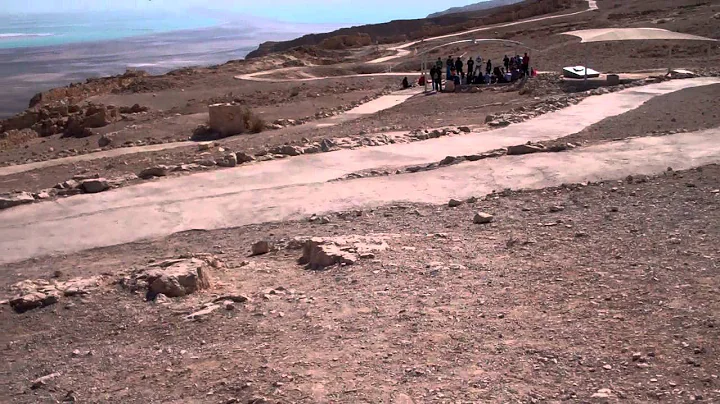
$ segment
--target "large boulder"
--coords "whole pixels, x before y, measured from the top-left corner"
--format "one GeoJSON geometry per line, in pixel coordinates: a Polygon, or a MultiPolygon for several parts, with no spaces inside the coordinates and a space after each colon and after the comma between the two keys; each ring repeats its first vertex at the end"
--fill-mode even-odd
{"type": "Polygon", "coordinates": [[[171,260],[160,263],[155,266],[148,269],[145,273],[145,279],[149,292],[156,295],[161,293],[169,297],[179,297],[191,294],[201,289],[205,289],[210,287],[209,271],[210,267],[206,261],[194,258],[189,259],[171,260]]]}
{"type": "Polygon", "coordinates": [[[27,192],[20,192],[22,193],[6,194],[0,194],[0,209],[4,209],[20,205],[34,202],[34,198],[32,194],[27,192]]]}
{"type": "Polygon", "coordinates": [[[246,131],[245,121],[244,117],[245,109],[242,105],[228,104],[214,104],[209,106],[209,125],[212,131],[217,133],[224,137],[240,134],[246,131]]]}
{"type": "Polygon", "coordinates": [[[89,193],[97,193],[102,192],[109,189],[109,184],[107,180],[103,178],[99,178],[95,179],[90,179],[84,180],[80,183],[80,187],[82,188],[84,192],[89,193]]]}
{"type": "Polygon", "coordinates": [[[310,269],[317,270],[323,269],[327,267],[339,264],[344,265],[351,265],[357,262],[357,256],[351,252],[344,250],[339,246],[329,242],[321,238],[313,238],[306,241],[303,247],[303,255],[298,261],[300,264],[307,265],[310,269]]]}
{"type": "Polygon", "coordinates": [[[117,120],[118,115],[116,109],[110,109],[106,107],[92,107],[88,108],[86,116],[81,125],[86,128],[97,128],[106,126],[111,123],[117,120]]]}

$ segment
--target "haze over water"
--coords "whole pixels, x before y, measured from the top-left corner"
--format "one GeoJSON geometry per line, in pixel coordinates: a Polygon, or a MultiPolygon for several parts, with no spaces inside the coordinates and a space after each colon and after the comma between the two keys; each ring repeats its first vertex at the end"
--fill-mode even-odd
{"type": "Polygon", "coordinates": [[[0,89],[0,117],[8,116],[23,110],[32,96],[38,92],[95,77],[119,74],[130,68],[136,68],[159,74],[179,67],[220,64],[230,60],[241,59],[263,41],[290,39],[307,33],[331,30],[334,26],[287,24],[253,18],[233,17],[225,18],[199,13],[120,12],[108,13],[91,12],[91,13],[0,15],[0,89]]]}

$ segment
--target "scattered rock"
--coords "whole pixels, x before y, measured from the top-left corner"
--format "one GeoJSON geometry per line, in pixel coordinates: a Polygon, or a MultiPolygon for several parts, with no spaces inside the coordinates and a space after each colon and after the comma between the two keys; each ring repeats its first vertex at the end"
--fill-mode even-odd
{"type": "Polygon", "coordinates": [[[605,388],[601,389],[600,389],[590,397],[594,398],[611,398],[612,396],[612,392],[610,389],[605,388]]]}
{"type": "Polygon", "coordinates": [[[215,311],[221,307],[215,304],[210,304],[204,308],[191,314],[185,318],[189,320],[200,321],[204,319],[208,316],[215,311]]]}
{"type": "Polygon", "coordinates": [[[103,134],[98,140],[98,146],[102,148],[105,147],[109,146],[113,143],[113,139],[111,135],[107,134],[103,134]]]}
{"type": "Polygon", "coordinates": [[[226,301],[229,301],[237,303],[244,303],[249,301],[250,299],[246,296],[239,294],[233,294],[231,295],[224,295],[213,300],[214,304],[215,303],[226,301]]]}
{"type": "Polygon", "coordinates": [[[289,145],[284,145],[273,148],[268,151],[273,154],[277,154],[289,156],[297,156],[303,154],[303,150],[301,147],[289,145]]]}
{"type": "Polygon", "coordinates": [[[35,390],[46,385],[52,380],[60,376],[62,374],[59,372],[55,372],[39,378],[32,381],[31,385],[31,389],[35,390]]]}
{"type": "Polygon", "coordinates": [[[109,184],[107,180],[103,178],[96,179],[88,179],[81,182],[80,185],[84,192],[89,193],[97,193],[102,192],[109,189],[109,184]]]}
{"type": "Polygon", "coordinates": [[[31,193],[25,192],[10,194],[4,194],[0,195],[0,209],[4,209],[24,204],[30,203],[35,201],[35,199],[31,193]]]}
{"type": "Polygon", "coordinates": [[[469,133],[471,132],[471,129],[469,127],[465,126],[461,126],[457,128],[460,132],[469,133]]]}
{"type": "Polygon", "coordinates": [[[236,154],[230,154],[226,155],[221,159],[217,161],[217,165],[221,167],[233,167],[237,166],[238,162],[236,154]]]}
{"type": "Polygon", "coordinates": [[[448,203],[448,206],[451,207],[457,207],[461,205],[462,205],[463,202],[455,199],[451,199],[448,203]]]}
{"type": "Polygon", "coordinates": [[[167,176],[170,170],[169,166],[161,165],[156,166],[147,168],[141,171],[138,175],[139,178],[144,179],[149,179],[155,177],[162,177],[167,176]]]}
{"type": "Polygon", "coordinates": [[[236,154],[236,158],[237,164],[242,164],[254,161],[255,159],[254,157],[244,152],[239,152],[237,153],[236,154]]]}
{"type": "Polygon", "coordinates": [[[215,160],[211,159],[202,159],[195,162],[197,164],[204,167],[211,167],[217,165],[217,163],[215,160]]]}
{"type": "Polygon", "coordinates": [[[508,147],[507,151],[507,155],[521,155],[535,153],[542,152],[546,151],[544,147],[536,145],[525,144],[523,145],[517,145],[508,147]]]}
{"type": "Polygon", "coordinates": [[[553,213],[564,211],[565,207],[560,205],[554,205],[556,206],[551,206],[549,209],[550,212],[553,213]]]}
{"type": "Polygon", "coordinates": [[[235,309],[235,303],[229,300],[225,300],[227,301],[223,301],[222,304],[223,308],[228,311],[231,311],[235,309]]]}
{"type": "Polygon", "coordinates": [[[448,156],[439,162],[439,165],[443,166],[453,164],[455,161],[456,163],[457,158],[453,156],[448,156]]]}
{"type": "Polygon", "coordinates": [[[254,256],[261,255],[269,253],[271,249],[271,244],[267,241],[263,240],[257,242],[253,244],[251,248],[252,254],[254,256]]]}
{"type": "Polygon", "coordinates": [[[489,126],[494,127],[502,127],[509,126],[511,123],[509,121],[505,120],[493,120],[488,123],[489,126]]]}
{"type": "Polygon", "coordinates": [[[211,142],[200,142],[202,143],[198,143],[198,151],[208,151],[215,145],[211,142]]]}
{"type": "Polygon", "coordinates": [[[329,152],[335,149],[336,145],[334,141],[330,139],[323,139],[320,143],[321,150],[324,152],[329,152]]]}
{"type": "Polygon", "coordinates": [[[477,212],[474,217],[473,222],[476,224],[486,224],[490,223],[494,220],[494,216],[483,212],[477,212]]]}
{"type": "Polygon", "coordinates": [[[159,304],[166,304],[171,302],[170,298],[168,298],[165,294],[161,293],[158,293],[155,297],[154,301],[159,304]]]}

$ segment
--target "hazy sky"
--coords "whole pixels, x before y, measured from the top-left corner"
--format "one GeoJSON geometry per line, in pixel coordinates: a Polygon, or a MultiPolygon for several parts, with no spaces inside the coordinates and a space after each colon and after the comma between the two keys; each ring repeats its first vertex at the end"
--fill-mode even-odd
{"type": "Polygon", "coordinates": [[[143,11],[150,10],[173,10],[180,11],[199,8],[232,11],[236,13],[248,14],[286,21],[314,23],[359,23],[382,22],[394,19],[423,17],[432,12],[440,11],[450,7],[470,4],[481,0],[458,0],[446,2],[434,0],[277,0],[270,1],[251,0],[0,0],[0,13],[51,12],[76,11],[127,10],[143,11]]]}

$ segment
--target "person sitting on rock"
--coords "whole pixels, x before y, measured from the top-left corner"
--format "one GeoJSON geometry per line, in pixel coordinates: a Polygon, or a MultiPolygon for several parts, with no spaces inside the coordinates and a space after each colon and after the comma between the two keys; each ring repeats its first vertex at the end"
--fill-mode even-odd
{"type": "Polygon", "coordinates": [[[409,78],[405,77],[404,78],[402,81],[402,85],[403,89],[407,89],[410,88],[410,83],[409,85],[408,79],[409,78]]]}

